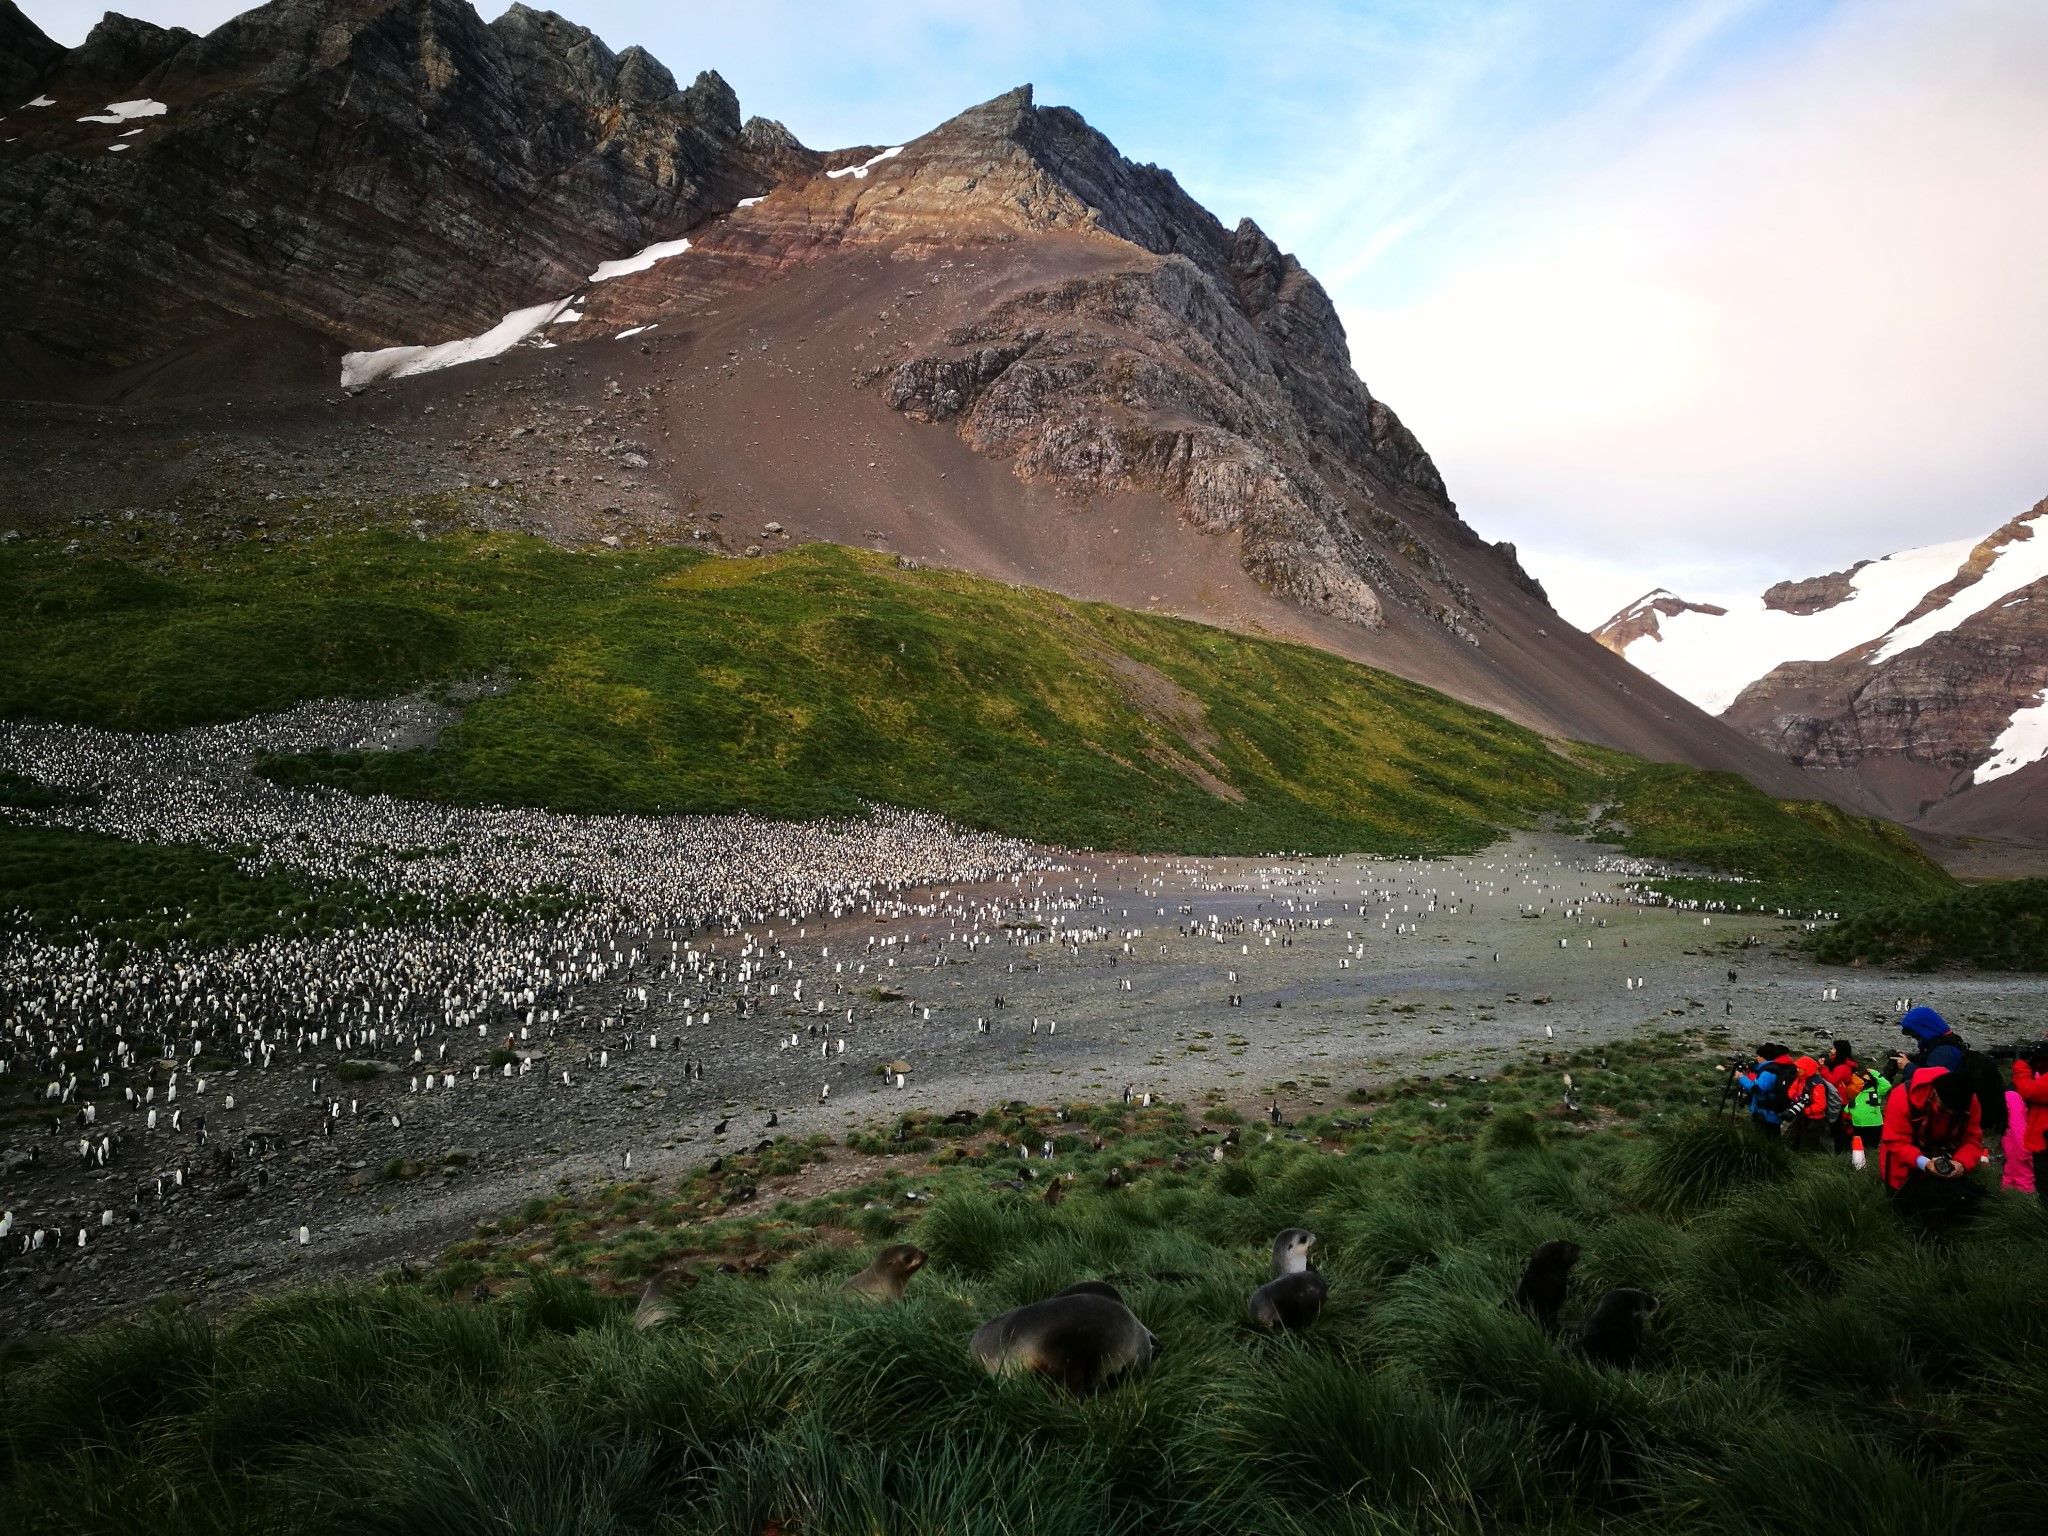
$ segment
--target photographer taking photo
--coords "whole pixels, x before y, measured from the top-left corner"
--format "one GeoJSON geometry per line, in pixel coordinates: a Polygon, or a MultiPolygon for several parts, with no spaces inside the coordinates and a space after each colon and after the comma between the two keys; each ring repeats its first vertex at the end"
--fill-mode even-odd
{"type": "Polygon", "coordinates": [[[1900,1212],[1929,1221],[1953,1222],[1971,1215],[1985,1191],[1967,1176],[1984,1158],[1983,1126],[1976,1090],[1964,1075],[1944,1066],[1918,1066],[1896,1087],[1887,1101],[1882,1144],[1882,1175],[1900,1212]]]}

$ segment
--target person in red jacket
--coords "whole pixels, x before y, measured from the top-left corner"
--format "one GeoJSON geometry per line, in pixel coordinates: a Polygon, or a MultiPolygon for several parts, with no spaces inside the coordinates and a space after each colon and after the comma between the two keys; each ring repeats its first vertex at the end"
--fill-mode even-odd
{"type": "Polygon", "coordinates": [[[2032,1157],[2035,1192],[2044,1204],[2048,1204],[2048,1043],[2016,1056],[2013,1065],[2013,1087],[2026,1108],[2023,1150],[2032,1157]]]}
{"type": "Polygon", "coordinates": [[[1900,1212],[1928,1219],[1958,1219],[1971,1213],[1984,1191],[1966,1176],[1985,1156],[1981,1115],[1972,1084],[1961,1074],[1942,1067],[1918,1067],[1888,1098],[1881,1147],[1881,1172],[1900,1212]]]}

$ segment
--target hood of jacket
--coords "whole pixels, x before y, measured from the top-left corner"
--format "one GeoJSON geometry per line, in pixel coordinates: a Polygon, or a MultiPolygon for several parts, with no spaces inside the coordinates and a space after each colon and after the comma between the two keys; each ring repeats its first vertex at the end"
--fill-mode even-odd
{"type": "Polygon", "coordinates": [[[1915,1006],[1902,1016],[1899,1022],[1901,1031],[1912,1036],[1923,1048],[1933,1041],[1948,1035],[1951,1031],[1945,1020],[1934,1009],[1924,1006],[1915,1006]]]}

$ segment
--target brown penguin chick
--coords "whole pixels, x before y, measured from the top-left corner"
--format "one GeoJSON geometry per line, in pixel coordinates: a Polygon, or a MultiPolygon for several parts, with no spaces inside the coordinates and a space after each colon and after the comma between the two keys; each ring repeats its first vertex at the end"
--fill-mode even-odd
{"type": "Polygon", "coordinates": [[[1546,1331],[1555,1331],[1559,1313],[1565,1300],[1570,1275],[1582,1252],[1578,1244],[1558,1238],[1541,1243],[1530,1255],[1513,1300],[1514,1305],[1534,1317],[1546,1331]]]}
{"type": "Polygon", "coordinates": [[[1314,1234],[1299,1228],[1280,1231],[1273,1242],[1272,1261],[1275,1278],[1257,1289],[1250,1298],[1248,1309],[1253,1323],[1262,1328],[1302,1329],[1311,1326],[1318,1318],[1328,1290],[1323,1277],[1308,1265],[1309,1250],[1317,1240],[1314,1234]]]}
{"type": "Polygon", "coordinates": [[[1642,1347],[1645,1324],[1661,1309],[1656,1297],[1636,1288],[1614,1288],[1604,1292],[1568,1343],[1570,1348],[1592,1363],[1623,1369],[1633,1368],[1642,1347]]]}
{"type": "Polygon", "coordinates": [[[866,1269],[845,1282],[843,1290],[871,1295],[882,1300],[900,1300],[911,1277],[924,1265],[929,1256],[925,1251],[911,1244],[895,1244],[883,1249],[866,1269]]]}
{"type": "Polygon", "coordinates": [[[1050,1207],[1057,1207],[1065,1197],[1066,1189],[1066,1181],[1056,1177],[1051,1183],[1043,1197],[1043,1203],[1050,1207]]]}
{"type": "Polygon", "coordinates": [[[1028,1371],[1079,1395],[1090,1394],[1129,1372],[1150,1364],[1158,1341],[1103,1282],[1085,1282],[1058,1295],[1005,1313],[981,1325],[970,1341],[970,1353],[990,1373],[1028,1371]]]}

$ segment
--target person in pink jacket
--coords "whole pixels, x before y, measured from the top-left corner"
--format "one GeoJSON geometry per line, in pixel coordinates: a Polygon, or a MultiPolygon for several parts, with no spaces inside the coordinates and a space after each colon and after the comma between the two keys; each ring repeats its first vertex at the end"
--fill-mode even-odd
{"type": "Polygon", "coordinates": [[[2006,1140],[2007,1186],[2033,1188],[2044,1204],[2048,1204],[2048,1042],[2038,1042],[2029,1049],[2016,1055],[2013,1068],[2013,1086],[2007,1097],[2021,1099],[2027,1112],[2014,1123],[2021,1125],[2022,1140],[2017,1153],[2011,1147],[2013,1124],[2009,1123],[2006,1140]],[[2017,1184],[2012,1173],[2025,1167],[2027,1180],[2023,1186],[2017,1184]]]}
{"type": "Polygon", "coordinates": [[[2027,1147],[2028,1105],[2016,1089],[2008,1089],[2006,1095],[2008,1110],[2008,1123],[2001,1147],[2004,1170],[2002,1182],[2005,1189],[2023,1193],[2036,1192],[2036,1180],[2032,1153],[2027,1147]]]}

